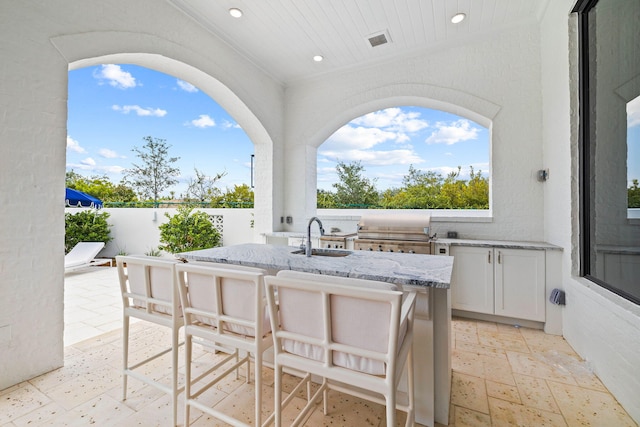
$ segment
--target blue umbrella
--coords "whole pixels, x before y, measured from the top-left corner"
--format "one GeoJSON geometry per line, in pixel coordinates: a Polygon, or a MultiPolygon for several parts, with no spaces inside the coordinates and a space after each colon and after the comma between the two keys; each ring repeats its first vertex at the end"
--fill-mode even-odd
{"type": "Polygon", "coordinates": [[[70,188],[66,188],[65,205],[69,207],[89,207],[98,209],[103,207],[103,202],[100,200],[92,196],[87,194],[70,188]]]}

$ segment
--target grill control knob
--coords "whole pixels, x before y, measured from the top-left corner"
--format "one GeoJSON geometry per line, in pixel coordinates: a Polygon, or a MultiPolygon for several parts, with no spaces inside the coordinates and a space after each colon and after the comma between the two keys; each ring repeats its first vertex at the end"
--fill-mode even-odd
{"type": "Polygon", "coordinates": [[[400,253],[404,253],[404,250],[400,249],[399,253],[400,251],[400,253]]]}
{"type": "Polygon", "coordinates": [[[413,254],[416,252],[413,250],[409,250],[409,253],[413,254]]]}
{"type": "Polygon", "coordinates": [[[383,251],[382,245],[378,245],[378,251],[383,251]]]}
{"type": "Polygon", "coordinates": [[[393,249],[389,248],[391,249],[388,249],[388,252],[394,252],[393,249]]]}
{"type": "Polygon", "coordinates": [[[373,248],[371,247],[370,246],[368,250],[370,251],[373,251],[373,248]]]}

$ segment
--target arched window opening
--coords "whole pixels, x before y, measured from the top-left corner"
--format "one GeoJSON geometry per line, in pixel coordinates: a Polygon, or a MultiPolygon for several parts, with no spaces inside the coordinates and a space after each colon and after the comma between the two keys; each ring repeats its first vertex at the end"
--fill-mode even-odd
{"type": "Polygon", "coordinates": [[[156,143],[164,143],[167,149],[166,160],[177,159],[169,164],[180,172],[162,188],[160,199],[165,207],[187,202],[198,202],[207,207],[253,207],[253,191],[251,187],[251,159],[254,149],[253,144],[247,135],[227,112],[205,93],[193,85],[170,75],[147,68],[128,64],[103,64],[69,71],[67,158],[67,183],[104,200],[106,207],[147,205],[149,194],[131,182],[126,173],[134,164],[141,165],[145,162],[138,155],[144,151],[149,138],[156,143]]]}
{"type": "Polygon", "coordinates": [[[354,119],[340,128],[319,147],[317,161],[318,208],[357,209],[489,209],[490,173],[490,134],[488,129],[469,119],[443,111],[414,106],[402,106],[375,111],[354,119]]]}

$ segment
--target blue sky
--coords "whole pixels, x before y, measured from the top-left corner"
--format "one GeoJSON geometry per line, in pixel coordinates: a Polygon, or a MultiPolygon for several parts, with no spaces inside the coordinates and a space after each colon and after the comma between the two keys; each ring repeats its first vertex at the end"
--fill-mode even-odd
{"type": "MultiPolygon", "coordinates": [[[[254,146],[242,129],[217,103],[192,85],[168,75],[139,66],[107,64],[69,71],[67,168],[85,176],[105,175],[116,184],[123,178],[123,171],[139,160],[131,150],[144,145],[143,136],[165,139],[171,147],[170,154],[181,158],[176,165],[181,170],[180,183],[172,188],[178,196],[186,191],[186,184],[194,175],[194,167],[209,176],[224,172],[228,174],[217,183],[221,189],[250,183],[250,159],[254,146]]],[[[462,178],[467,178],[470,166],[488,176],[489,168],[489,133],[487,129],[467,119],[440,111],[408,106],[373,112],[353,120],[337,130],[318,150],[318,188],[330,190],[337,179],[335,168],[337,162],[360,161],[368,178],[375,179],[378,190],[400,186],[411,165],[420,170],[433,170],[444,176],[462,166],[462,178]]],[[[628,179],[640,178],[640,96],[627,104],[628,130],[628,179]]]]}
{"type": "Polygon", "coordinates": [[[337,161],[348,163],[359,160],[364,167],[367,177],[377,179],[376,185],[379,190],[400,186],[411,165],[416,169],[436,171],[444,177],[461,166],[461,177],[469,178],[470,166],[488,176],[489,168],[489,133],[487,129],[467,119],[445,112],[418,107],[405,106],[376,111],[355,119],[338,129],[318,150],[318,188],[331,188],[331,183],[336,182],[335,166],[337,161]]]}
{"type": "MultiPolygon", "coordinates": [[[[85,176],[106,175],[115,183],[121,180],[124,169],[139,161],[131,150],[144,145],[143,136],[165,139],[171,147],[170,154],[181,158],[177,164],[181,171],[180,183],[172,188],[178,196],[186,190],[186,183],[194,174],[194,167],[210,176],[226,171],[227,175],[218,183],[221,189],[250,183],[250,158],[254,147],[242,129],[216,102],[190,84],[171,76],[138,66],[108,64],[69,71],[67,168],[85,176]]],[[[414,107],[401,107],[377,111],[358,118],[338,129],[318,150],[318,188],[329,189],[336,180],[335,166],[337,161],[345,162],[360,161],[368,178],[375,179],[378,190],[400,186],[411,165],[420,170],[433,170],[445,176],[462,165],[462,176],[467,178],[470,165],[487,176],[489,171],[489,133],[487,129],[469,120],[440,111],[414,107]]]]}
{"type": "Polygon", "coordinates": [[[186,190],[186,182],[194,176],[194,167],[210,176],[226,171],[227,175],[220,182],[220,188],[233,188],[234,184],[250,184],[250,156],[253,152],[253,145],[245,133],[229,115],[209,97],[191,85],[168,75],[137,66],[109,64],[69,71],[69,82],[67,156],[67,169],[86,176],[107,175],[112,182],[119,183],[123,176],[123,170],[140,161],[131,150],[135,147],[142,148],[145,143],[142,137],[149,136],[166,140],[170,147],[170,155],[180,157],[176,165],[181,171],[180,183],[173,188],[177,195],[186,190]]]}

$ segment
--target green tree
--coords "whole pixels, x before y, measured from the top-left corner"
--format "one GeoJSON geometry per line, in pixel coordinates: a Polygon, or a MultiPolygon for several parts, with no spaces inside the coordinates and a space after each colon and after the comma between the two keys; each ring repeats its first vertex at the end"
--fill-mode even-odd
{"type": "Polygon", "coordinates": [[[74,214],[70,213],[65,213],[65,253],[68,253],[77,243],[82,241],[91,242],[99,242],[101,241],[106,243],[113,239],[110,236],[110,227],[107,221],[110,215],[105,211],[97,212],[94,210],[84,210],[74,214]]]}
{"type": "Polygon", "coordinates": [[[192,212],[193,208],[189,206],[182,206],[177,209],[177,213],[172,216],[167,213],[164,214],[170,221],[160,225],[160,249],[171,253],[175,253],[198,250],[220,246],[221,242],[221,235],[210,220],[209,215],[201,211],[192,212]]]}
{"type": "Polygon", "coordinates": [[[335,199],[335,194],[330,191],[321,189],[317,189],[317,208],[324,209],[331,209],[337,207],[335,199]]]}
{"type": "Polygon", "coordinates": [[[628,208],[640,208],[640,190],[639,183],[638,179],[633,179],[631,184],[628,189],[628,208]]]}
{"type": "Polygon", "coordinates": [[[124,181],[121,181],[118,185],[117,184],[113,190],[112,198],[107,201],[114,202],[134,202],[138,200],[138,198],[134,190],[130,187],[126,185],[124,181]]]}
{"type": "Polygon", "coordinates": [[[380,200],[379,202],[382,207],[386,209],[396,209],[396,201],[399,196],[401,190],[398,188],[391,188],[383,191],[383,192],[380,196],[380,200]]]}
{"type": "Polygon", "coordinates": [[[76,186],[79,182],[85,181],[85,177],[79,174],[72,169],[72,170],[66,172],[66,176],[65,181],[66,187],[73,189],[77,189],[76,186]]]}
{"type": "Polygon", "coordinates": [[[169,157],[169,146],[164,139],[160,139],[147,136],[142,139],[147,142],[142,148],[134,147],[133,150],[142,163],[138,164],[133,164],[131,168],[127,169],[125,175],[127,182],[134,187],[143,198],[152,199],[156,206],[161,192],[178,182],[177,177],[180,173],[180,169],[172,166],[180,157],[169,157]]]}
{"type": "Polygon", "coordinates": [[[481,171],[476,172],[470,166],[470,181],[460,179],[461,167],[456,171],[451,172],[444,180],[441,175],[433,171],[421,171],[410,165],[408,174],[403,178],[403,187],[396,189],[386,190],[381,197],[381,205],[390,209],[401,209],[405,208],[418,209],[488,209],[488,179],[483,177],[481,171]]]}
{"type": "Polygon", "coordinates": [[[375,187],[376,179],[371,180],[363,176],[364,168],[359,161],[348,164],[340,161],[336,166],[339,182],[332,184],[335,191],[335,202],[337,206],[342,208],[355,207],[370,207],[378,204],[379,196],[378,192],[375,187]]]}
{"type": "Polygon", "coordinates": [[[461,168],[459,165],[457,172],[451,172],[442,185],[441,192],[444,205],[441,207],[453,209],[487,209],[489,205],[488,200],[489,188],[488,183],[488,179],[483,177],[481,171],[475,172],[472,166],[470,166],[470,177],[469,181],[459,179],[461,168]]]}
{"type": "Polygon", "coordinates": [[[386,201],[388,208],[403,209],[432,209],[442,207],[442,199],[440,193],[443,180],[440,174],[433,171],[421,171],[410,165],[408,174],[403,179],[403,186],[392,195],[390,193],[386,201]]]}
{"type": "Polygon", "coordinates": [[[233,190],[227,189],[224,195],[221,196],[215,203],[216,207],[231,208],[252,208],[254,205],[254,192],[246,183],[241,185],[234,185],[233,190]]]}
{"type": "Polygon", "coordinates": [[[467,184],[465,191],[465,198],[466,206],[464,207],[475,209],[489,209],[489,179],[482,176],[482,171],[478,169],[478,172],[474,173],[473,167],[470,167],[470,179],[467,184]]]}
{"type": "Polygon", "coordinates": [[[195,178],[191,178],[188,183],[187,194],[189,198],[192,198],[200,202],[209,202],[220,195],[221,193],[220,189],[214,184],[227,174],[226,171],[211,177],[207,176],[196,168],[194,168],[195,174],[195,178]]]}
{"type": "Polygon", "coordinates": [[[91,195],[105,202],[130,202],[137,201],[137,196],[134,190],[123,182],[117,185],[111,182],[107,176],[95,176],[88,178],[81,175],[72,170],[66,173],[66,187],[74,189],[91,195]]]}
{"type": "Polygon", "coordinates": [[[450,172],[449,174],[442,184],[440,190],[440,194],[443,205],[440,207],[451,209],[457,208],[465,204],[465,200],[466,182],[459,179],[461,168],[459,165],[458,170],[454,172],[450,172]]]}

